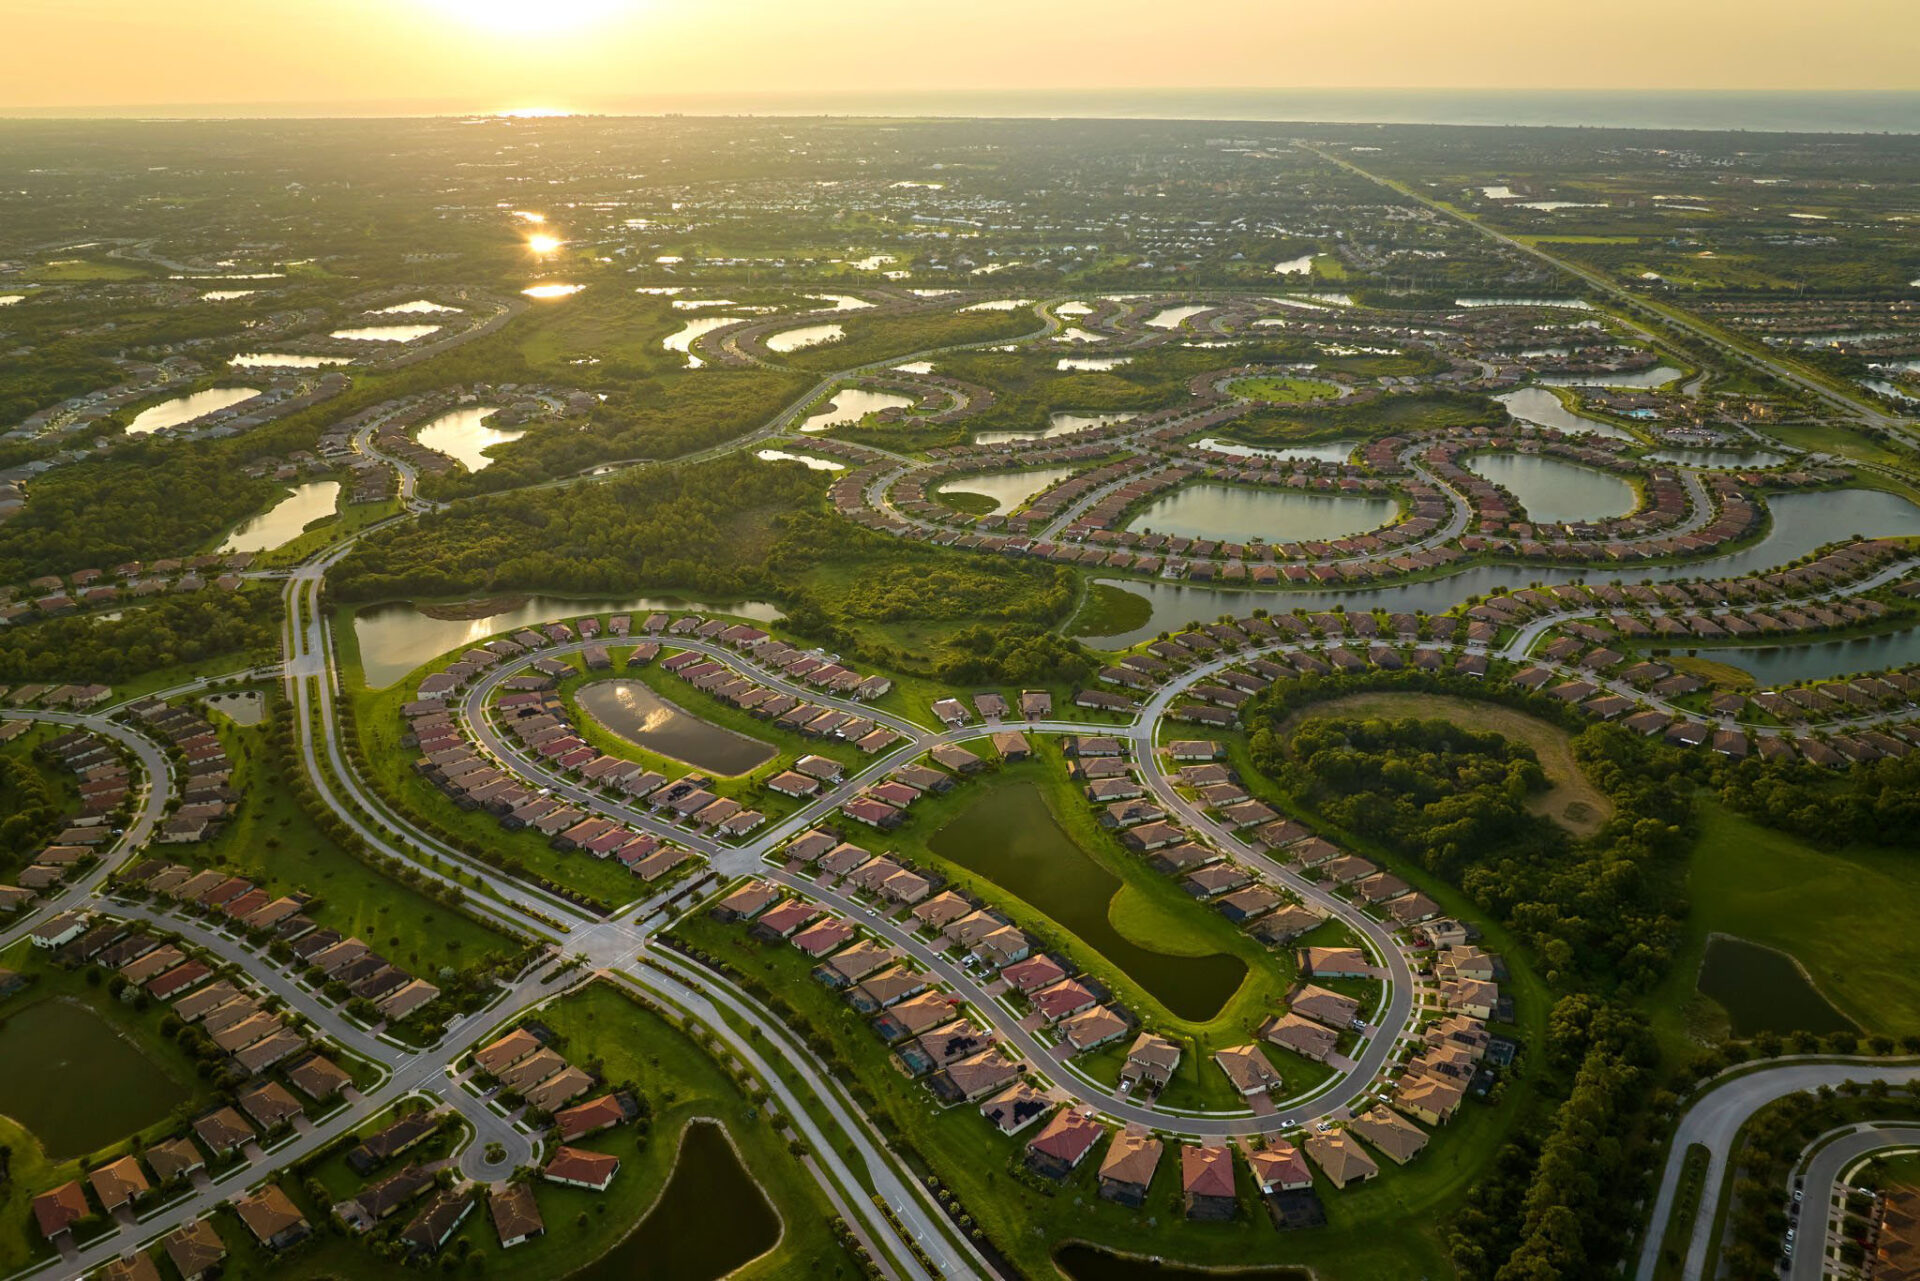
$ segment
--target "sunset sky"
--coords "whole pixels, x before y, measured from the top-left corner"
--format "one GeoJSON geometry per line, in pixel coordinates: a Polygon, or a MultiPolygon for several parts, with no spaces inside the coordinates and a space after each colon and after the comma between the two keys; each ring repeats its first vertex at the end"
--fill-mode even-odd
{"type": "Polygon", "coordinates": [[[1558,0],[1344,0],[1339,4],[1278,0],[1220,0],[1185,6],[1139,0],[970,0],[957,6],[874,0],[7,0],[10,65],[0,84],[0,109],[129,105],[450,101],[472,110],[538,105],[585,109],[671,96],[924,90],[1378,87],[1560,89],[1920,89],[1920,7],[1909,0],[1619,0],[1601,7],[1558,0]]]}

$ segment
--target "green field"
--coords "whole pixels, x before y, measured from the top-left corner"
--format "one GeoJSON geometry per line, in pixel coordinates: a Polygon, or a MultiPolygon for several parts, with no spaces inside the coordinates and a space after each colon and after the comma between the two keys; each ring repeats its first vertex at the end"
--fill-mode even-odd
{"type": "Polygon", "coordinates": [[[1292,404],[1331,399],[1338,394],[1338,388],[1333,384],[1316,379],[1274,376],[1262,376],[1238,379],[1228,384],[1226,391],[1242,399],[1280,404],[1292,404]]]}
{"type": "Polygon", "coordinates": [[[1827,851],[1748,821],[1708,801],[1699,805],[1701,836],[1694,852],[1687,888],[1691,909],[1688,938],[1655,1002],[1659,1026],[1670,1043],[1684,1034],[1698,966],[1709,934],[1723,933],[1785,951],[1799,961],[1825,998],[1869,1032],[1896,1037],[1920,1034],[1920,935],[1910,927],[1920,909],[1920,878],[1908,853],[1864,847],[1827,851]]]}

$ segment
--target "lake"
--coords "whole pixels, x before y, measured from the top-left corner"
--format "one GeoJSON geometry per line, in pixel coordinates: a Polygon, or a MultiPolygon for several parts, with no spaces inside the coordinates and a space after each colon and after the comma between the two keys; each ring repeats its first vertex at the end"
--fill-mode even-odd
{"type": "Polygon", "coordinates": [[[856,424],[869,415],[890,408],[911,410],[917,402],[911,397],[903,394],[858,388],[846,388],[834,392],[825,406],[807,417],[800,425],[799,430],[804,433],[819,433],[835,427],[856,424]]]}
{"type": "Polygon", "coordinates": [[[311,522],[335,514],[341,484],[331,480],[305,483],[295,487],[292,493],[270,509],[243,522],[232,531],[218,549],[222,553],[267,551],[277,548],[299,536],[311,522]]]}
{"type": "Polygon", "coordinates": [[[351,357],[323,356],[277,353],[242,353],[233,357],[229,363],[236,367],[283,368],[316,368],[353,363],[351,357]]]}
{"type": "Polygon", "coordinates": [[[812,299],[829,305],[809,310],[842,312],[870,308],[876,304],[856,297],[841,295],[806,295],[812,299]]]}
{"type": "Polygon", "coordinates": [[[330,337],[341,340],[376,342],[406,343],[440,332],[443,326],[428,324],[390,325],[356,327],[332,331],[330,337]]]}
{"type": "Polygon", "coordinates": [[[464,649],[496,634],[589,614],[634,613],[693,610],[770,623],[781,616],[780,606],[762,602],[708,603],[656,596],[616,598],[573,598],[537,595],[514,598],[515,604],[483,617],[469,619],[435,618],[408,601],[362,608],[354,618],[354,631],[368,688],[384,688],[433,658],[458,648],[464,649]]]}
{"type": "Polygon", "coordinates": [[[1573,435],[1593,435],[1626,440],[1636,440],[1632,433],[1608,423],[1572,412],[1566,408],[1555,394],[1540,387],[1527,387],[1492,397],[1505,406],[1513,418],[1573,435]]]}
{"type": "Polygon", "coordinates": [[[1710,939],[1699,971],[1698,990],[1728,1011],[1733,1036],[1740,1039],[1760,1032],[1789,1033],[1800,1031],[1819,1033],[1857,1030],[1856,1026],[1828,1002],[1808,979],[1794,959],[1786,953],[1735,938],[1717,936],[1710,939]]]}
{"type": "Polygon", "coordinates": [[[1062,372],[1078,371],[1095,372],[1107,371],[1131,363],[1132,357],[1121,356],[1117,357],[1063,357],[1056,362],[1056,370],[1062,372]]]}
{"type": "MultiPolygon", "coordinates": [[[[1231,1270],[1197,1268],[1112,1253],[1084,1243],[1072,1243],[1062,1247],[1053,1256],[1056,1264],[1073,1281],[1312,1281],[1313,1273],[1307,1269],[1284,1267],[1235,1268],[1231,1270]]],[[[1164,1171],[1159,1178],[1169,1177],[1164,1171]]]]}
{"type": "Polygon", "coordinates": [[[51,1159],[60,1160],[86,1154],[160,1121],[188,1097],[188,1091],[152,1058],[88,1007],[60,999],[46,999],[9,1015],[0,1026],[0,1062],[36,1069],[0,1072],[0,1111],[34,1133],[51,1159]]]}
{"type": "Polygon", "coordinates": [[[144,409],[131,420],[126,429],[127,435],[140,435],[183,425],[200,418],[255,398],[262,393],[250,388],[229,387],[211,389],[164,401],[144,409]]]}
{"type": "Polygon", "coordinates": [[[1069,411],[1056,411],[1048,415],[1048,425],[1045,429],[1025,430],[983,431],[974,433],[973,440],[979,444],[991,444],[1025,440],[1048,439],[1125,422],[1137,416],[1131,413],[1085,413],[1069,411]]]}
{"type": "Polygon", "coordinates": [[[1786,461],[1787,455],[1759,449],[1672,448],[1649,452],[1646,456],[1649,461],[1663,462],[1685,467],[1707,469],[1745,469],[1774,467],[1786,461]]]}
{"type": "Polygon", "coordinates": [[[1311,275],[1314,254],[1309,253],[1275,264],[1273,271],[1277,275],[1296,276],[1311,275]]]}
{"type": "Polygon", "coordinates": [[[775,1247],[783,1234],[779,1216],[717,1122],[698,1120],[688,1123],[669,1182],[633,1232],[600,1259],[572,1275],[574,1281],[718,1281],[775,1247]]]}
{"type": "Polygon", "coordinates": [[[444,314],[457,313],[459,308],[439,304],[423,299],[394,305],[379,309],[370,313],[376,315],[444,314]]]}
{"type": "Polygon", "coordinates": [[[845,332],[841,325],[830,323],[807,326],[781,331],[765,339],[764,344],[768,350],[778,353],[788,353],[838,341],[844,338],[845,332]]]}
{"type": "Polygon", "coordinates": [[[1276,448],[1268,448],[1249,446],[1218,438],[1206,437],[1195,442],[1200,448],[1237,457],[1257,457],[1288,461],[1319,461],[1343,464],[1360,444],[1359,440],[1341,440],[1276,448]]]}
{"type": "Polygon", "coordinates": [[[691,353],[691,343],[707,333],[747,319],[741,316],[707,316],[691,320],[679,330],[663,339],[662,344],[666,350],[687,354],[688,368],[702,367],[703,361],[691,353]]]}
{"type": "Polygon", "coordinates": [[[941,483],[935,487],[935,493],[964,493],[981,495],[993,499],[996,505],[989,514],[1001,514],[1012,510],[1044,490],[1072,475],[1076,469],[1070,465],[1021,471],[997,472],[971,475],[941,483]]]}
{"type": "Polygon", "coordinates": [[[585,286],[577,284],[559,283],[547,283],[523,288],[520,292],[525,296],[537,300],[550,300],[568,297],[583,290],[585,286]]]}
{"type": "Polygon", "coordinates": [[[1238,542],[1259,538],[1271,543],[1341,538],[1379,528],[1396,518],[1399,504],[1388,498],[1321,494],[1204,482],[1184,486],[1147,504],[1127,526],[1135,531],[1238,542]]]}
{"type": "Polygon", "coordinates": [[[415,434],[420,445],[453,458],[473,472],[483,470],[495,461],[485,450],[522,438],[524,431],[496,429],[485,425],[484,420],[499,411],[496,406],[471,406],[454,410],[431,420],[415,434]]]}
{"type": "Polygon", "coordinates": [[[1135,981],[1177,1017],[1201,1023],[1214,1017],[1243,983],[1248,968],[1239,957],[1223,953],[1182,957],[1149,949],[1122,936],[1110,921],[1110,904],[1123,882],[1080,847],[1057,822],[1039,788],[1027,782],[987,790],[928,841],[933,852],[992,881],[1062,925],[1135,981]]]}
{"type": "Polygon", "coordinates": [[[1478,454],[1468,460],[1466,468],[1485,479],[1506,489],[1520,502],[1528,520],[1538,523],[1595,521],[1627,515],[1639,501],[1632,485],[1619,476],[1550,456],[1509,453],[1478,454]]]}
{"type": "Polygon", "coordinates": [[[1910,627],[1902,630],[1861,637],[1784,645],[1724,647],[1706,647],[1699,651],[1703,656],[1738,667],[1752,674],[1762,689],[1781,687],[1799,681],[1820,679],[1899,667],[1920,661],[1920,627],[1910,627]]]}
{"type": "Polygon", "coordinates": [[[1144,322],[1146,327],[1167,330],[1176,329],[1193,317],[1214,309],[1212,304],[1192,304],[1165,308],[1144,322]]]}
{"type": "Polygon", "coordinates": [[[1629,389],[1655,389],[1666,385],[1680,378],[1683,371],[1669,366],[1659,365],[1641,370],[1558,375],[1542,375],[1535,378],[1538,383],[1548,386],[1592,386],[1629,389]]]}
{"type": "Polygon", "coordinates": [[[702,771],[725,776],[743,775],[773,759],[778,750],[770,743],[721,727],[687,712],[638,679],[614,679],[588,683],[580,688],[576,697],[581,708],[607,730],[645,750],[673,758],[702,771]]]}
{"type": "Polygon", "coordinates": [[[768,448],[757,451],[756,458],[765,461],[783,461],[799,463],[811,470],[831,472],[845,470],[845,464],[820,457],[793,453],[781,450],[768,448]]]}

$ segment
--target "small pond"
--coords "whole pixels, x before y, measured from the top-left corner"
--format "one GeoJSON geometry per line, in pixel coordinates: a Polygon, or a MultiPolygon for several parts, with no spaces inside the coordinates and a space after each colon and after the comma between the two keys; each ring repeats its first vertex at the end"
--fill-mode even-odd
{"type": "Polygon", "coordinates": [[[1018,783],[985,792],[928,841],[935,853],[994,882],[1063,926],[1125,973],[1179,1018],[1202,1022],[1214,1017],[1239,988],[1248,970],[1244,962],[1227,953],[1180,957],[1146,948],[1122,936],[1110,920],[1110,904],[1123,882],[1082,849],[1057,822],[1038,788],[1029,783],[1018,783]]]}
{"type": "Polygon", "coordinates": [[[1550,456],[1504,453],[1476,455],[1467,461],[1468,470],[1506,489],[1519,501],[1530,521],[1545,523],[1595,521],[1627,515],[1638,503],[1634,487],[1619,476],[1550,456]]]}
{"type": "Polygon", "coordinates": [[[1655,389],[1669,384],[1682,376],[1682,370],[1664,365],[1659,365],[1639,370],[1546,375],[1537,376],[1539,384],[1550,386],[1590,386],[1629,389],[1655,389]]]}
{"type": "Polygon", "coordinates": [[[493,447],[519,439],[525,431],[496,429],[485,425],[484,419],[499,411],[494,406],[471,406],[454,410],[435,418],[422,427],[417,434],[418,443],[424,447],[454,458],[472,472],[483,470],[495,461],[486,451],[493,447]]]}
{"type": "Polygon", "coordinates": [[[1745,469],[1774,467],[1786,461],[1787,455],[1759,449],[1673,448],[1648,452],[1647,460],[1700,469],[1745,469]]]}
{"type": "Polygon", "coordinates": [[[1284,1267],[1236,1268],[1230,1271],[1192,1267],[1116,1254],[1082,1243],[1073,1243],[1063,1247],[1054,1254],[1054,1262],[1074,1281],[1312,1281],[1313,1273],[1307,1269],[1284,1267]]]}
{"type": "Polygon", "coordinates": [[[706,316],[691,320],[679,330],[663,339],[662,344],[666,350],[687,354],[688,368],[699,368],[703,363],[701,359],[691,353],[691,343],[705,334],[748,319],[741,316],[706,316]]]}
{"type": "Polygon", "coordinates": [[[1237,457],[1257,457],[1288,461],[1314,461],[1344,463],[1361,443],[1357,440],[1340,440],[1275,448],[1250,446],[1219,438],[1207,437],[1194,442],[1202,449],[1237,457]]]}
{"type": "Polygon", "coordinates": [[[831,323],[807,326],[782,331],[765,338],[764,343],[768,350],[778,353],[789,353],[838,341],[846,337],[842,325],[831,323]]]}
{"type": "Polygon", "coordinates": [[[643,613],[654,611],[691,610],[769,622],[781,617],[780,606],[762,602],[709,603],[654,596],[618,598],[573,598],[539,595],[516,598],[496,611],[472,618],[434,617],[461,611],[458,605],[426,607],[431,613],[405,601],[362,608],[354,618],[354,635],[359,648],[364,677],[369,688],[384,688],[440,654],[469,646],[499,633],[588,614],[643,613]]]}
{"type": "Polygon", "coordinates": [[[32,1063],[35,1069],[0,1072],[0,1111],[34,1133],[51,1159],[63,1160],[95,1150],[164,1119],[189,1093],[149,1056],[88,1007],[59,999],[48,999],[11,1014],[0,1025],[0,1061],[20,1067],[32,1063]]]}
{"type": "Polygon", "coordinates": [[[237,367],[250,368],[318,368],[352,363],[352,357],[323,356],[281,353],[256,353],[240,353],[231,359],[230,364],[237,367]]]}
{"type": "Polygon", "coordinates": [[[1185,486],[1146,505],[1128,525],[1132,530],[1241,543],[1258,537],[1272,543],[1341,538],[1376,529],[1394,520],[1399,505],[1391,498],[1322,494],[1290,490],[1274,490],[1205,482],[1185,486]]]}
{"type": "Polygon", "coordinates": [[[524,296],[537,300],[550,300],[568,297],[585,289],[584,285],[565,283],[549,283],[527,287],[520,291],[524,296]]]}
{"type": "Polygon", "coordinates": [[[1136,416],[1131,413],[1084,413],[1069,411],[1057,411],[1049,414],[1047,427],[1043,429],[1021,430],[983,431],[974,433],[974,442],[981,444],[991,444],[1025,440],[1048,439],[1125,422],[1136,416]]]}
{"type": "Polygon", "coordinates": [[[394,305],[379,309],[370,313],[376,315],[448,314],[459,312],[459,308],[438,304],[431,301],[422,299],[394,305]]]}
{"type": "Polygon", "coordinates": [[[811,470],[830,472],[845,470],[845,464],[828,459],[770,448],[757,451],[755,456],[762,461],[782,461],[799,463],[811,470]]]}
{"type": "Polygon", "coordinates": [[[1073,474],[1075,468],[1067,466],[1028,470],[985,473],[965,476],[936,485],[935,493],[961,493],[982,495],[995,501],[991,514],[1010,512],[1041,492],[1073,474]]]}
{"type": "Polygon", "coordinates": [[[607,1254],[571,1276],[574,1281],[719,1281],[770,1250],[779,1242],[783,1230],[777,1213],[740,1159],[719,1123],[697,1120],[688,1125],[668,1184],[636,1228],[607,1254]]]}
{"type": "Polygon", "coordinates": [[[1728,1011],[1733,1037],[1744,1038],[1764,1031],[1783,1034],[1801,1031],[1816,1033],[1857,1030],[1854,1024],[1839,1012],[1813,986],[1794,959],[1786,953],[1738,939],[1718,935],[1709,941],[1699,974],[1698,989],[1728,1011]]]}
{"type": "Polygon", "coordinates": [[[1212,304],[1191,304],[1164,308],[1144,322],[1146,327],[1167,330],[1176,329],[1193,317],[1215,309],[1212,304]]]}
{"type": "Polygon", "coordinates": [[[833,393],[825,406],[807,417],[800,425],[799,430],[805,433],[819,433],[835,427],[856,424],[869,415],[890,408],[911,410],[917,402],[911,397],[903,394],[858,388],[843,388],[833,393]]]}
{"type": "Polygon", "coordinates": [[[1056,362],[1056,370],[1062,372],[1103,372],[1128,364],[1134,358],[1125,356],[1114,357],[1063,357],[1056,362]]]}
{"type": "Polygon", "coordinates": [[[310,523],[334,514],[341,486],[339,482],[330,480],[305,483],[294,487],[293,492],[270,509],[243,522],[232,531],[218,550],[223,553],[268,551],[277,548],[299,536],[310,523]]]}
{"type": "Polygon", "coordinates": [[[186,424],[197,419],[248,401],[262,394],[253,389],[241,387],[211,389],[164,401],[144,409],[131,420],[126,429],[127,435],[141,435],[186,424]]]}
{"type": "Polygon", "coordinates": [[[592,682],[581,687],[576,695],[579,706],[607,730],[643,749],[678,760],[700,770],[726,776],[746,774],[777,755],[774,745],[714,724],[689,713],[636,678],[592,682]]]}
{"type": "Polygon", "coordinates": [[[332,331],[330,337],[341,340],[400,343],[410,342],[439,332],[444,326],[429,324],[363,326],[332,331]]]}

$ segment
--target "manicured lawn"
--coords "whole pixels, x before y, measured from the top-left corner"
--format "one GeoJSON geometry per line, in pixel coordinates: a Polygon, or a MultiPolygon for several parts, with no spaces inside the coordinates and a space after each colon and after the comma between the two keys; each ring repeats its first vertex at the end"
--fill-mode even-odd
{"type": "Polygon", "coordinates": [[[1068,624],[1067,635],[1095,639],[1127,633],[1144,625],[1151,615],[1151,604],[1144,596],[1107,584],[1089,583],[1079,609],[1068,624]]]}
{"type": "Polygon", "coordinates": [[[1337,393],[1336,385],[1322,380],[1292,377],[1265,376],[1238,379],[1228,385],[1227,391],[1242,399],[1274,403],[1300,403],[1333,398],[1337,393]]]}
{"type": "Polygon", "coordinates": [[[1655,1003],[1659,1028],[1671,1042],[1682,1037],[1707,936],[1720,932],[1785,951],[1799,961],[1825,998],[1869,1032],[1898,1037],[1920,1033],[1920,934],[1911,927],[1920,911],[1920,872],[1907,852],[1864,847],[1827,851],[1741,818],[1704,797],[1699,806],[1701,836],[1693,854],[1688,883],[1688,936],[1655,1003]]]}

